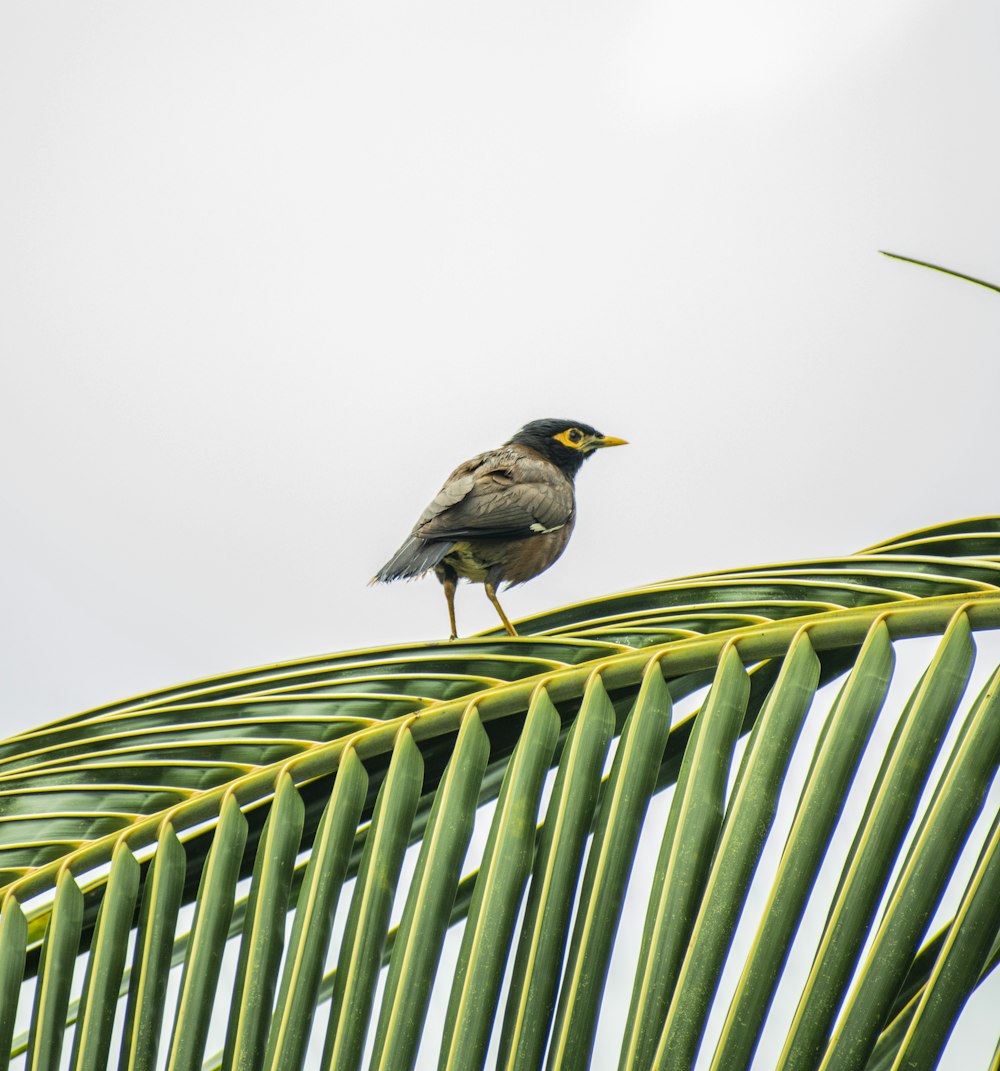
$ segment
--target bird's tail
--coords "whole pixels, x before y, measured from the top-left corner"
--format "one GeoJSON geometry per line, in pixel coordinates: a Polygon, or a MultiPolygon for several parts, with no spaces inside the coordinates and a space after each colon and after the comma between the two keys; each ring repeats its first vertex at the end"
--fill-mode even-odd
{"type": "Polygon", "coordinates": [[[434,567],[451,551],[455,543],[444,541],[427,541],[411,535],[387,563],[377,573],[369,583],[390,582],[399,579],[417,577],[434,567]]]}

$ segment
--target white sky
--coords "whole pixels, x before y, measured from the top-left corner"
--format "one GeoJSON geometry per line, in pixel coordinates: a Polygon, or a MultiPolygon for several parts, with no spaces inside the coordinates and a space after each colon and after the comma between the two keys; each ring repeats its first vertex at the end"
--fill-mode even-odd
{"type": "MultiPolygon", "coordinates": [[[[529,418],[567,415],[632,440],[630,448],[594,459],[579,479],[580,522],[568,553],[548,574],[507,597],[512,616],[683,572],[847,551],[923,524],[996,510],[995,440],[1000,300],[988,291],[877,256],[883,247],[1000,280],[999,8],[991,3],[888,2],[829,5],[673,3],[338,5],[6,3],[0,11],[0,345],[4,364],[1,427],[5,730],[182,679],[316,652],[445,633],[444,601],[435,581],[370,590],[366,585],[456,462],[500,442],[529,418]]],[[[492,611],[477,588],[459,592],[463,632],[492,625],[492,611]]]]}
{"type": "MultiPolygon", "coordinates": [[[[107,700],[206,674],[331,650],[446,635],[445,603],[436,582],[366,588],[452,467],[539,416],[570,416],[633,443],[590,462],[578,480],[579,524],[567,554],[551,571],[504,600],[512,617],[670,575],[849,551],[924,524],[997,511],[996,438],[1000,356],[1000,298],[983,289],[877,256],[882,247],[1000,282],[1000,8],[991,0],[696,4],[688,0],[475,4],[11,3],[0,6],[0,478],[3,734],[107,700]]],[[[492,626],[493,612],[478,588],[459,591],[460,631],[492,626]]]]}

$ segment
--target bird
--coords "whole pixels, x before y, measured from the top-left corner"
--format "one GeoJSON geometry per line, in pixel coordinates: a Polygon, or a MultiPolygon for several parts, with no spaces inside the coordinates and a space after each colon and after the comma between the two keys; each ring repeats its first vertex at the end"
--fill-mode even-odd
{"type": "Polygon", "coordinates": [[[576,523],[574,480],[584,461],[599,449],[627,444],[626,440],[603,434],[587,423],[560,419],[541,419],[528,422],[500,447],[476,456],[456,467],[414,526],[409,536],[369,583],[388,583],[399,579],[420,577],[432,569],[443,586],[448,608],[451,641],[456,639],[455,592],[459,578],[482,584],[508,635],[518,636],[496,596],[499,584],[509,587],[526,582],[549,568],[565,550],[576,523]]]}

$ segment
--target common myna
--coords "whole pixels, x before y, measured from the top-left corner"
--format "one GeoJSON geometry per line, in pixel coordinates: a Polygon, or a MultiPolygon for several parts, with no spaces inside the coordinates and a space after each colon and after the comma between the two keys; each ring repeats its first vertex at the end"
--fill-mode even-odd
{"type": "Polygon", "coordinates": [[[566,420],[546,419],[528,423],[500,448],[476,456],[457,467],[415,525],[407,540],[373,578],[373,583],[420,576],[432,568],[443,585],[449,613],[452,640],[457,636],[454,599],[458,577],[483,584],[509,635],[518,635],[499,603],[496,591],[501,582],[509,586],[526,582],[550,567],[566,548],[575,523],[574,478],[583,463],[596,449],[625,444],[623,439],[603,435],[587,424],[566,420]]]}

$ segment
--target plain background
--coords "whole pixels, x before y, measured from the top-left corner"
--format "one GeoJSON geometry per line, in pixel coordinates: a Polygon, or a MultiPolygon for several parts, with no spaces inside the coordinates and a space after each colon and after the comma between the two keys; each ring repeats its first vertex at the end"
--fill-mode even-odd
{"type": "MultiPolygon", "coordinates": [[[[632,443],[589,462],[578,481],[579,527],[558,566],[504,601],[512,617],[665,577],[747,564],[839,554],[927,524],[997,511],[996,436],[1000,357],[1000,300],[991,291],[878,256],[883,247],[1000,283],[1000,8],[989,0],[694,5],[687,0],[466,4],[212,3],[5,3],[0,11],[0,429],[3,733],[145,690],[225,670],[331,650],[446,635],[445,605],[436,582],[366,588],[453,465],[544,415],[587,421],[632,443]]],[[[493,626],[493,612],[478,588],[459,591],[460,631],[493,626]]]]}
{"type": "MultiPolygon", "coordinates": [[[[512,616],[690,571],[847,552],[925,524],[994,511],[1000,300],[988,290],[878,256],[880,247],[1000,280],[999,8],[993,3],[688,4],[648,3],[518,4],[5,4],[0,15],[0,314],[3,498],[4,727],[7,731],[182,679],[330,650],[447,634],[444,601],[435,582],[366,588],[453,466],[539,416],[569,416],[633,443],[590,462],[579,479],[579,524],[569,551],[550,573],[507,597],[512,616]]],[[[487,628],[495,618],[479,589],[460,591],[461,630],[487,628]]]]}

